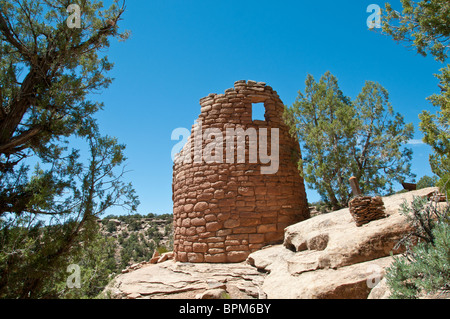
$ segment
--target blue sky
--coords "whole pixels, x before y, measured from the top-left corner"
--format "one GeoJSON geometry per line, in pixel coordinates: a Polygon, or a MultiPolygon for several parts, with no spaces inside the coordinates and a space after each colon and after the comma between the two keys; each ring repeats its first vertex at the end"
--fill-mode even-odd
{"type": "MultiPolygon", "coordinates": [[[[304,82],[308,73],[317,79],[328,70],[338,78],[340,86],[345,95],[355,98],[367,80],[378,82],[388,90],[394,110],[403,114],[407,123],[412,122],[415,127],[415,139],[420,140],[422,135],[418,128],[418,114],[425,109],[435,111],[425,98],[439,91],[434,75],[443,66],[429,57],[425,58],[387,37],[369,30],[365,22],[369,15],[366,11],[368,4],[377,4],[383,7],[384,1],[369,0],[321,1],[245,1],[127,0],[127,8],[120,25],[122,29],[131,29],[132,35],[125,43],[113,40],[107,54],[116,67],[108,74],[115,79],[110,87],[92,98],[105,103],[105,109],[98,114],[102,132],[115,136],[127,146],[126,153],[129,172],[125,179],[132,182],[141,201],[138,213],[170,213],[172,209],[171,189],[172,177],[171,149],[178,142],[170,140],[173,129],[181,127],[190,129],[200,112],[199,99],[211,93],[222,93],[238,80],[262,81],[273,87],[286,105],[292,105],[299,90],[304,90],[304,82]]],[[[412,170],[417,176],[432,175],[428,162],[429,147],[421,143],[411,145],[413,152],[412,170]]],[[[308,188],[307,195],[311,203],[320,197],[308,188]]],[[[401,9],[399,1],[391,1],[394,8],[401,9]]],[[[123,214],[121,208],[106,213],[123,214]]]]}

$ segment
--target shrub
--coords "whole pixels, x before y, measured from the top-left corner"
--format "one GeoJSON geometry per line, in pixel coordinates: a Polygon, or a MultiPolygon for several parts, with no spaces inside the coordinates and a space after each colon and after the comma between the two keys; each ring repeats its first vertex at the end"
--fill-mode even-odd
{"type": "Polygon", "coordinates": [[[141,229],[141,220],[139,219],[134,219],[129,223],[128,228],[131,231],[137,231],[141,229]]]}
{"type": "Polygon", "coordinates": [[[407,220],[411,223],[413,230],[406,236],[402,239],[400,243],[405,245],[406,250],[402,257],[394,257],[394,261],[386,271],[386,279],[391,291],[391,298],[402,299],[414,299],[419,297],[424,294],[450,290],[450,207],[448,204],[441,208],[436,204],[431,203],[424,199],[416,197],[411,204],[411,208],[405,202],[401,208],[401,212],[407,216],[407,220]]]}
{"type": "Polygon", "coordinates": [[[112,233],[116,231],[117,229],[115,222],[111,221],[107,221],[109,222],[106,225],[106,230],[110,233],[112,233]]]}

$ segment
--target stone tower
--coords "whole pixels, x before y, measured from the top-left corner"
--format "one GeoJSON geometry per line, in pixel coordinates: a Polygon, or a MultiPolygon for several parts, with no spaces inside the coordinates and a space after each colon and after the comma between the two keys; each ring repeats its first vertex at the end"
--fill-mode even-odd
{"type": "Polygon", "coordinates": [[[297,163],[301,155],[298,142],[289,134],[289,130],[282,118],[284,106],[277,93],[263,82],[245,81],[235,81],[234,88],[226,89],[225,94],[211,94],[200,100],[201,112],[182,151],[175,157],[173,171],[174,252],[175,260],[185,262],[240,262],[245,260],[250,253],[268,244],[280,242],[283,238],[285,227],[310,217],[303,180],[299,175],[297,163]],[[252,109],[257,102],[265,108],[264,120],[252,120],[252,109]]]}

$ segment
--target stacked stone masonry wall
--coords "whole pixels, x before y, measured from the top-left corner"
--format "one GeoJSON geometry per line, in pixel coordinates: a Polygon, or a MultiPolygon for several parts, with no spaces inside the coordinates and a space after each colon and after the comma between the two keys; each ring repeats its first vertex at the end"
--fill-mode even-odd
{"type": "MultiPolygon", "coordinates": [[[[283,120],[284,105],[275,91],[263,82],[245,81],[237,81],[233,88],[226,90],[224,94],[211,94],[200,100],[201,110],[197,124],[193,125],[190,138],[181,152],[175,158],[173,172],[174,254],[175,260],[185,262],[242,262],[252,252],[258,250],[266,245],[282,241],[285,227],[310,217],[303,180],[299,175],[297,162],[301,155],[298,143],[290,134],[283,120]],[[233,162],[226,161],[225,133],[227,128],[246,130],[253,127],[258,133],[258,139],[262,128],[266,128],[269,136],[267,146],[269,150],[267,154],[271,155],[271,128],[279,128],[279,148],[278,171],[273,174],[261,174],[261,167],[268,167],[271,163],[261,163],[260,158],[253,164],[249,159],[249,144],[245,149],[246,158],[245,163],[238,163],[236,148],[233,162]],[[201,129],[202,136],[208,128],[218,128],[223,134],[223,162],[199,160],[198,151],[193,146],[196,140],[195,133],[201,129]],[[266,120],[252,121],[252,103],[264,103],[266,120]],[[191,161],[185,161],[190,157],[191,161]]],[[[216,141],[216,136],[201,138],[202,149],[216,141]]]]}
{"type": "Polygon", "coordinates": [[[359,227],[374,220],[381,219],[387,217],[385,213],[385,207],[382,198],[379,196],[372,197],[370,196],[358,196],[349,201],[349,210],[357,226],[359,227]]]}

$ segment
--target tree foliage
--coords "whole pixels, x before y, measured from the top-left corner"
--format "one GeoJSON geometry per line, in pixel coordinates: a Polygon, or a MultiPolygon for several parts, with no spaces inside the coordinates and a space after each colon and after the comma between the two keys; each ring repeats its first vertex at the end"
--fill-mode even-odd
{"type": "Polygon", "coordinates": [[[419,116],[420,122],[419,126],[424,135],[423,141],[432,147],[433,153],[429,155],[429,160],[431,167],[433,173],[440,177],[438,185],[450,195],[450,65],[440,70],[443,73],[436,75],[440,81],[441,89],[441,94],[434,94],[428,98],[432,105],[440,109],[434,114],[424,110],[419,116]]]}
{"type": "Polygon", "coordinates": [[[403,147],[412,136],[413,128],[411,124],[405,124],[401,115],[394,112],[389,102],[388,92],[380,84],[369,81],[366,82],[361,92],[354,101],[344,95],[338,85],[337,78],[327,71],[318,82],[309,74],[305,82],[305,93],[300,92],[293,106],[286,109],[285,118],[291,128],[291,132],[297,136],[302,147],[302,159],[299,164],[303,169],[303,174],[306,182],[319,192],[322,198],[335,209],[346,206],[351,196],[349,181],[350,176],[356,176],[364,193],[372,193],[391,192],[394,181],[401,181],[410,175],[411,150],[403,147]]]}
{"type": "Polygon", "coordinates": [[[0,296],[12,298],[49,298],[60,296],[57,275],[64,274],[67,278],[66,267],[95,248],[96,219],[110,207],[118,205],[134,211],[139,203],[132,186],[122,181],[125,170],[124,145],[119,144],[116,138],[101,135],[94,116],[103,104],[88,100],[89,95],[107,87],[112,80],[105,75],[113,66],[101,51],[108,48],[110,38],[124,39],[127,35],[118,31],[118,23],[124,10],[116,1],[108,8],[104,9],[100,1],[78,1],[81,11],[81,28],[71,28],[66,24],[69,14],[66,10],[72,1],[62,0],[0,0],[0,248],[0,296]],[[88,156],[82,156],[80,150],[68,148],[77,139],[87,143],[88,156]]]}
{"type": "MultiPolygon", "coordinates": [[[[431,54],[438,61],[443,63],[447,61],[450,48],[450,2],[446,0],[423,0],[419,1],[407,0],[402,0],[402,12],[394,10],[390,4],[386,3],[386,11],[383,17],[382,29],[384,33],[390,36],[395,40],[407,44],[416,49],[418,53],[424,56],[431,54]]],[[[420,129],[424,135],[423,141],[432,147],[433,152],[430,156],[430,163],[433,173],[440,177],[439,185],[449,193],[450,189],[450,65],[441,69],[439,74],[435,75],[439,81],[440,93],[431,95],[428,99],[439,110],[434,114],[428,111],[424,111],[419,115],[420,121],[420,129]]]]}
{"type": "Polygon", "coordinates": [[[394,261],[386,270],[386,279],[391,291],[391,298],[414,299],[427,294],[446,291],[450,290],[450,215],[450,206],[447,205],[439,207],[437,203],[431,203],[424,199],[417,197],[413,199],[410,206],[405,202],[401,207],[401,213],[407,217],[407,221],[411,224],[412,231],[403,238],[398,245],[403,244],[407,248],[403,256],[394,257],[394,261]]]}
{"type": "Polygon", "coordinates": [[[103,9],[100,1],[80,1],[82,28],[68,28],[66,21],[68,17],[67,8],[72,2],[67,0],[39,1],[19,0],[8,1],[0,0],[0,33],[1,37],[0,48],[1,61],[0,68],[1,101],[0,116],[0,148],[2,171],[12,167],[27,155],[25,150],[32,150],[45,159],[58,156],[59,148],[57,144],[58,138],[75,134],[85,136],[93,120],[92,115],[103,106],[98,102],[87,101],[87,95],[107,87],[112,80],[104,75],[114,66],[108,60],[107,56],[100,56],[99,52],[109,46],[109,37],[121,38],[127,36],[118,32],[118,22],[124,10],[115,3],[109,9],[103,9]]]}
{"type": "Polygon", "coordinates": [[[429,187],[435,187],[438,180],[437,176],[429,177],[431,176],[424,175],[424,176],[420,178],[418,182],[416,187],[417,189],[421,189],[429,187]]]}
{"type": "Polygon", "coordinates": [[[123,169],[123,146],[117,145],[114,138],[95,136],[89,138],[91,157],[87,164],[83,165],[72,157],[68,165],[63,160],[55,165],[58,169],[51,168],[47,171],[37,172],[44,175],[51,185],[58,178],[57,174],[62,174],[67,181],[61,193],[55,193],[51,186],[42,184],[42,192],[33,192],[33,206],[48,208],[44,215],[51,217],[46,221],[36,210],[24,211],[19,214],[5,214],[0,225],[0,245],[2,249],[0,255],[4,262],[0,264],[0,295],[4,297],[37,298],[52,297],[56,292],[50,291],[48,285],[54,277],[54,273],[59,273],[88,248],[97,234],[96,219],[109,208],[117,204],[134,211],[138,202],[131,184],[126,184],[122,181],[123,169]]]}
{"type": "Polygon", "coordinates": [[[118,238],[112,241],[117,243],[116,250],[113,254],[116,260],[115,273],[119,273],[130,265],[144,261],[149,261],[152,257],[155,250],[161,253],[166,252],[173,249],[173,233],[172,229],[173,215],[169,214],[157,215],[151,213],[146,215],[134,214],[130,214],[118,216],[111,215],[103,218],[102,222],[104,235],[111,238],[118,238]],[[111,227],[112,223],[115,227],[111,227]]]}
{"type": "Polygon", "coordinates": [[[446,0],[401,0],[402,8],[402,12],[393,9],[391,4],[386,3],[385,8],[386,10],[382,17],[382,30],[396,41],[408,44],[410,47],[414,47],[418,53],[424,56],[430,54],[434,56],[436,60],[443,62],[448,58],[448,54],[450,47],[450,3],[446,0]]]}

